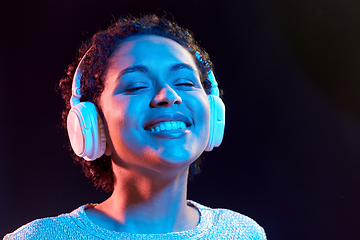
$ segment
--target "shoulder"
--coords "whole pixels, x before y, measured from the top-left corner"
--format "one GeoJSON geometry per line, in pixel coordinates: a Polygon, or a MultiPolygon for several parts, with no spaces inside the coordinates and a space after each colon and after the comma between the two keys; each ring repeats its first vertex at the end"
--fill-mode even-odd
{"type": "Polygon", "coordinates": [[[70,234],[76,227],[73,217],[83,206],[70,213],[62,214],[58,216],[54,217],[50,217],[38,219],[30,222],[22,226],[13,232],[6,235],[3,239],[4,240],[31,239],[29,240],[42,239],[72,239],[70,234]]]}
{"type": "Polygon", "coordinates": [[[210,229],[213,235],[225,237],[228,236],[236,236],[242,239],[249,239],[266,240],[265,230],[255,221],[249,217],[234,211],[226,209],[219,208],[213,209],[194,202],[190,202],[195,205],[194,206],[198,208],[201,214],[201,221],[205,221],[209,225],[211,225],[210,229]]]}

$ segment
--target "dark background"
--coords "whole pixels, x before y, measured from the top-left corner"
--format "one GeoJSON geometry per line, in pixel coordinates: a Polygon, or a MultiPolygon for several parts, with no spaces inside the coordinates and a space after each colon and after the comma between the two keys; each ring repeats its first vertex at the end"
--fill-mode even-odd
{"type": "Polygon", "coordinates": [[[62,99],[54,90],[66,67],[74,58],[76,48],[96,31],[105,28],[115,19],[124,14],[154,13],[159,8],[174,16],[179,25],[191,29],[203,47],[207,49],[216,68],[217,78],[225,92],[224,101],[227,108],[227,120],[223,145],[205,156],[202,173],[189,184],[189,198],[208,206],[228,208],[252,217],[265,229],[269,240],[340,239],[353,239],[359,236],[360,192],[360,83],[360,2],[353,0],[304,0],[298,1],[280,0],[202,1],[191,0],[173,1],[112,1],[108,0],[18,1],[2,0],[0,4],[0,100],[1,104],[0,135],[0,236],[34,219],[68,212],[85,203],[103,201],[108,195],[96,191],[73,162],[67,149],[67,139],[59,127],[62,99]]]}

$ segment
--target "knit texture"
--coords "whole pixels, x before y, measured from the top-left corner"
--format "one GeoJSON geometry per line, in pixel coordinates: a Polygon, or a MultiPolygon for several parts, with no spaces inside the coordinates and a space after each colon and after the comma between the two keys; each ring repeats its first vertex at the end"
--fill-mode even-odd
{"type": "Polygon", "coordinates": [[[256,240],[266,240],[265,231],[255,221],[248,217],[230,210],[224,209],[212,209],[192,201],[188,201],[188,205],[192,205],[198,209],[200,213],[200,220],[197,226],[191,230],[179,232],[174,232],[163,234],[135,234],[111,231],[107,230],[96,225],[89,220],[86,214],[85,210],[88,205],[84,205],[67,214],[62,214],[56,217],[52,217],[35,220],[21,227],[12,233],[6,235],[3,240],[18,239],[28,239],[32,240],[45,239],[53,240],[72,239],[97,240],[102,239],[194,239],[233,239],[256,240]]]}

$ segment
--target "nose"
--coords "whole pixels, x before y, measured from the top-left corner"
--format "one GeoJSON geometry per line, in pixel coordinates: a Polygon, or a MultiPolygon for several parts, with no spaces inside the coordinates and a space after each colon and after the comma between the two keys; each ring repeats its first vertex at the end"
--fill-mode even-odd
{"type": "Polygon", "coordinates": [[[150,104],[151,107],[170,107],[174,105],[175,104],[180,104],[182,101],[181,97],[177,94],[175,90],[173,89],[168,85],[161,87],[160,91],[158,92],[152,100],[150,104]]]}

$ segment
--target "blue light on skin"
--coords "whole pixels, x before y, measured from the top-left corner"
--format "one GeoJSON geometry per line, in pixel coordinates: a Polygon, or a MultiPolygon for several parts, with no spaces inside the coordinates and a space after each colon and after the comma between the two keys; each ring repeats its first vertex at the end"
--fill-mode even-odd
{"type": "Polygon", "coordinates": [[[111,156],[113,169],[116,179],[113,193],[110,198],[95,207],[86,210],[87,215],[95,224],[111,230],[134,233],[163,233],[188,230],[196,226],[199,221],[199,212],[186,204],[186,194],[188,167],[204,150],[208,139],[210,126],[210,110],[206,94],[202,86],[194,57],[184,48],[174,41],[163,37],[151,35],[137,35],[129,38],[119,46],[110,59],[105,78],[105,88],[101,95],[99,103],[104,119],[107,144],[105,154],[111,156]]]}

